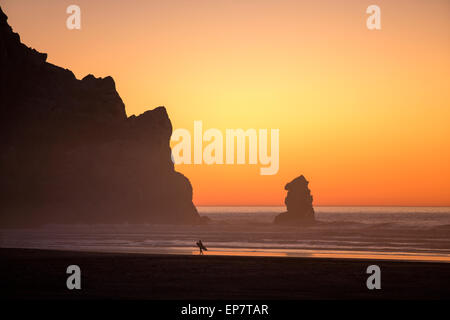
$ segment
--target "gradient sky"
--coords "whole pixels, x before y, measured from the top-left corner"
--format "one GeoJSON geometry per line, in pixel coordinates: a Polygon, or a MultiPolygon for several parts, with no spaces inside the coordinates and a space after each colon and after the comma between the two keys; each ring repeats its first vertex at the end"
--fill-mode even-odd
{"type": "Polygon", "coordinates": [[[137,114],[160,105],[166,105],[174,127],[193,130],[193,120],[202,120],[204,128],[280,129],[280,168],[277,175],[259,176],[259,165],[178,165],[177,169],[189,177],[194,187],[194,202],[198,205],[282,205],[285,197],[284,184],[300,174],[307,176],[316,205],[450,205],[450,0],[348,1],[318,0],[314,1],[252,0],[127,1],[111,0],[2,0],[2,8],[9,17],[9,22],[25,44],[48,54],[48,62],[71,69],[79,79],[90,73],[101,77],[112,75],[129,114],[137,114]],[[366,27],[366,8],[372,4],[380,5],[382,31],[369,31],[366,27]],[[71,3],[81,6],[82,30],[66,29],[66,9],[71,3]]]}

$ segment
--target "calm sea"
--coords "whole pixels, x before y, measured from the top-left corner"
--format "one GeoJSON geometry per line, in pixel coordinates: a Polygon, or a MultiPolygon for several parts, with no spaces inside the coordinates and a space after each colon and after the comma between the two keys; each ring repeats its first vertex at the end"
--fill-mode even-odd
{"type": "Polygon", "coordinates": [[[277,226],[272,224],[274,216],[283,211],[285,207],[198,207],[199,213],[211,219],[211,224],[198,226],[148,225],[77,225],[73,226],[51,225],[35,229],[0,230],[0,246],[5,247],[120,252],[198,254],[194,243],[200,238],[208,249],[207,254],[229,255],[282,256],[387,259],[435,261],[443,261],[450,262],[450,207],[316,207],[316,218],[320,223],[309,227],[287,226],[277,226]]]}

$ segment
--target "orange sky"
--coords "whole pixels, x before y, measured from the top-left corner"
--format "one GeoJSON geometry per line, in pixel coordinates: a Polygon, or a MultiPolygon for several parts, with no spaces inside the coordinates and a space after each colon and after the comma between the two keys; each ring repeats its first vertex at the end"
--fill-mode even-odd
{"type": "Polygon", "coordinates": [[[100,76],[112,75],[130,116],[160,105],[166,105],[174,127],[193,130],[193,120],[203,120],[204,130],[217,127],[225,134],[225,128],[280,129],[280,171],[274,176],[259,176],[260,165],[178,165],[177,169],[189,177],[194,187],[194,200],[197,205],[282,205],[285,195],[284,184],[302,173],[309,181],[316,205],[450,205],[450,4],[449,0],[411,1],[342,1],[192,0],[181,1],[57,0],[2,0],[2,6],[14,30],[19,32],[24,43],[48,54],[48,62],[71,69],[79,79],[90,73],[100,76]],[[370,32],[366,27],[366,7],[372,4],[380,5],[382,30],[370,32]],[[66,29],[66,6],[77,3],[81,8],[82,30],[66,29]]]}

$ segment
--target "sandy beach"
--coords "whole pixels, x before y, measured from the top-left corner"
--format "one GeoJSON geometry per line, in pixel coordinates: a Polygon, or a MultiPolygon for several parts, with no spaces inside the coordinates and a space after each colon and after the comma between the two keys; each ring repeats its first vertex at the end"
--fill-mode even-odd
{"type": "Polygon", "coordinates": [[[0,249],[0,271],[2,275],[1,298],[26,299],[166,299],[174,300],[193,299],[266,299],[270,300],[323,299],[446,299],[450,297],[449,275],[450,267],[448,263],[415,262],[344,259],[210,256],[164,255],[75,252],[27,249],[0,249]],[[382,290],[368,290],[366,286],[366,267],[372,264],[380,265],[382,275],[382,290]],[[81,267],[82,290],[67,290],[66,285],[66,268],[73,264],[81,267]]]}

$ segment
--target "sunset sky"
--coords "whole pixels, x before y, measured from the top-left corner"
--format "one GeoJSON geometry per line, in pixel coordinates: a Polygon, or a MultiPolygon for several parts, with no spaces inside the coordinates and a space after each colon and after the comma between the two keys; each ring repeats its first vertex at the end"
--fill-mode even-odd
{"type": "Polygon", "coordinates": [[[303,173],[309,181],[315,205],[450,205],[450,0],[349,1],[319,0],[314,1],[246,0],[125,1],[113,0],[2,0],[1,5],[13,29],[21,35],[22,42],[48,55],[48,62],[70,69],[80,79],[90,73],[98,77],[113,76],[129,116],[162,105],[166,106],[174,128],[185,128],[193,132],[193,120],[202,120],[204,129],[217,128],[225,134],[225,129],[280,129],[280,166],[277,175],[260,176],[259,165],[177,165],[176,169],[188,176],[194,188],[194,202],[198,205],[282,205],[285,197],[284,184],[303,173]],[[366,26],[366,7],[376,3],[381,9],[381,30],[369,31],[366,26]],[[67,30],[66,7],[75,3],[81,7],[81,30],[67,30]]]}

